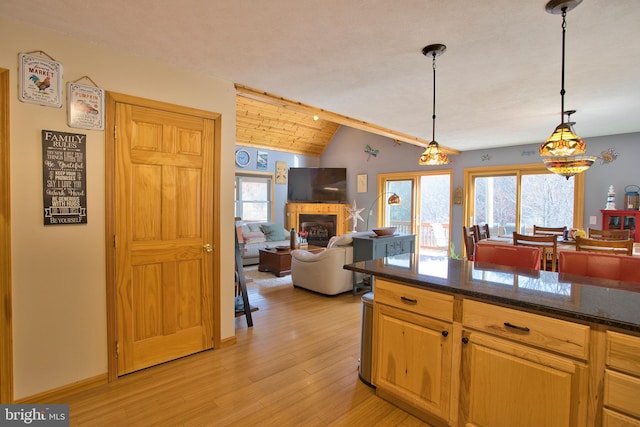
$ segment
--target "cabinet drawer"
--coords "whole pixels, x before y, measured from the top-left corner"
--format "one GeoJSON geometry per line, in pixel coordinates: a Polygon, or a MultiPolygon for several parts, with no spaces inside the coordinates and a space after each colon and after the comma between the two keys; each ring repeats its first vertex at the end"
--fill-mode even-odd
{"type": "Polygon", "coordinates": [[[389,243],[385,245],[385,256],[390,256],[413,252],[411,246],[412,241],[408,239],[404,239],[402,240],[397,240],[389,243]]]}
{"type": "Polygon", "coordinates": [[[395,283],[382,279],[376,278],[374,285],[374,302],[380,303],[439,319],[449,321],[453,321],[453,296],[395,283]]]}
{"type": "Polygon", "coordinates": [[[615,332],[607,331],[606,364],[611,368],[635,375],[640,376],[640,338],[615,332]]]}
{"type": "Polygon", "coordinates": [[[640,407],[637,402],[637,397],[640,393],[640,379],[624,374],[613,371],[606,370],[605,375],[604,397],[603,402],[606,407],[626,413],[635,417],[640,417],[640,407]]]}
{"type": "Polygon", "coordinates": [[[578,358],[586,360],[588,355],[589,345],[589,334],[590,330],[588,326],[530,313],[470,300],[463,300],[463,325],[475,329],[488,333],[578,358]]]}
{"type": "Polygon", "coordinates": [[[605,408],[603,412],[603,427],[640,427],[640,420],[634,419],[615,412],[609,410],[605,408]]]}

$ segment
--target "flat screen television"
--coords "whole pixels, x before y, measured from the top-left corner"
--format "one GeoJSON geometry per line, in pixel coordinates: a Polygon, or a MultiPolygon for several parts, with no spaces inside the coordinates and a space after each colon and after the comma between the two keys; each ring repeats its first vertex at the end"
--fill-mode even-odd
{"type": "Polygon", "coordinates": [[[290,168],[288,175],[288,202],[311,203],[346,203],[347,197],[347,175],[346,168],[290,168]]]}

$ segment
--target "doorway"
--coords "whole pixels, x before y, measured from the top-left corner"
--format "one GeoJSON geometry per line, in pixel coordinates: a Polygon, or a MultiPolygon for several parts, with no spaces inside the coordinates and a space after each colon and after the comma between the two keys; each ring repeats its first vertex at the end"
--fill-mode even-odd
{"type": "Polygon", "coordinates": [[[451,199],[452,175],[451,171],[379,174],[378,178],[378,193],[395,193],[401,197],[401,205],[388,205],[380,202],[378,216],[384,226],[397,226],[398,232],[415,234],[418,247],[415,252],[422,256],[436,256],[447,255],[450,247],[451,199]]]}
{"type": "Polygon", "coordinates": [[[9,119],[9,70],[0,68],[0,403],[13,403],[13,372],[12,305],[11,238],[11,198],[9,119]]]}
{"type": "Polygon", "coordinates": [[[219,343],[219,314],[217,309],[219,294],[217,241],[218,232],[214,204],[218,197],[213,193],[216,187],[220,126],[219,115],[212,113],[109,92],[107,98],[106,164],[107,176],[107,255],[109,379],[184,356],[212,348],[219,343]]]}

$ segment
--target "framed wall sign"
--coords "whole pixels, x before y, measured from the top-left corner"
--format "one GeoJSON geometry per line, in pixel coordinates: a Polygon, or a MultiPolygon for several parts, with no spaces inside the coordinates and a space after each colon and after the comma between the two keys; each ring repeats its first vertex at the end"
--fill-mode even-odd
{"type": "Polygon", "coordinates": [[[45,106],[61,108],[63,102],[62,95],[62,64],[49,57],[49,59],[41,56],[36,56],[29,53],[19,53],[19,91],[18,95],[20,101],[45,106]]]}
{"type": "Polygon", "coordinates": [[[264,170],[268,169],[268,152],[264,151],[257,151],[256,169],[264,170]]]}
{"type": "Polygon", "coordinates": [[[75,128],[104,130],[104,90],[98,87],[81,84],[74,82],[69,82],[67,85],[67,110],[68,126],[75,128]]]}
{"type": "Polygon", "coordinates": [[[43,192],[43,207],[44,225],[60,225],[87,224],[86,183],[86,135],[47,130],[42,130],[43,192]]]}
{"type": "Polygon", "coordinates": [[[357,192],[360,193],[366,193],[367,191],[367,174],[358,174],[357,177],[357,192]]]}
{"type": "Polygon", "coordinates": [[[288,166],[286,162],[282,161],[276,161],[276,173],[275,180],[276,184],[287,184],[288,180],[288,166]]]}

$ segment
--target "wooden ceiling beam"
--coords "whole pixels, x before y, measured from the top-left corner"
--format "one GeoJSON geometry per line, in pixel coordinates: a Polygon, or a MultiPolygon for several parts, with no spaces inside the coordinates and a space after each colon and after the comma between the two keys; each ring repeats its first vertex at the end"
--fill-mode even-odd
{"type": "MultiPolygon", "coordinates": [[[[390,129],[318,108],[295,101],[244,86],[245,85],[235,84],[236,92],[237,96],[239,96],[262,102],[295,112],[311,115],[318,115],[321,119],[343,125],[414,145],[423,147],[427,147],[430,141],[424,140],[420,138],[394,131],[390,129]]],[[[448,155],[460,155],[459,151],[440,145],[440,148],[448,155]]]]}

